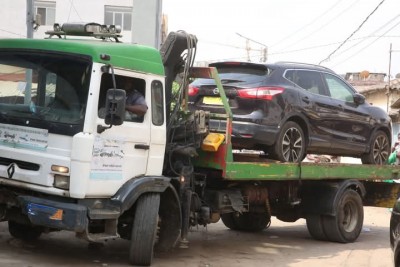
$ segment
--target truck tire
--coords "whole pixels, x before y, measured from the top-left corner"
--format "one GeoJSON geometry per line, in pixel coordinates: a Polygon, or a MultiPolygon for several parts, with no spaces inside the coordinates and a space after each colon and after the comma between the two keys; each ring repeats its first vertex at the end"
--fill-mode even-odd
{"type": "Polygon", "coordinates": [[[337,211],[335,216],[325,215],[322,216],[322,221],[324,233],[326,234],[327,240],[335,242],[343,243],[347,243],[354,242],[358,238],[362,228],[364,216],[363,210],[363,206],[361,196],[355,191],[350,189],[346,189],[340,197],[337,207],[337,211]]]}
{"type": "Polygon", "coordinates": [[[27,224],[24,224],[18,223],[14,221],[8,221],[8,228],[9,232],[12,237],[26,241],[33,241],[39,238],[41,235],[43,231],[40,227],[35,226],[27,224]]]}
{"type": "Polygon", "coordinates": [[[317,215],[314,214],[312,215],[307,216],[306,221],[307,228],[310,234],[314,239],[324,241],[327,239],[326,235],[323,228],[322,219],[322,215],[317,214],[317,215]]]}
{"type": "Polygon", "coordinates": [[[298,162],[303,161],[306,150],[306,146],[305,148],[306,143],[304,133],[301,127],[297,123],[292,121],[287,121],[282,127],[277,139],[274,149],[273,155],[275,155],[276,159],[285,162],[298,162]]]}
{"type": "Polygon", "coordinates": [[[239,230],[236,224],[235,219],[235,214],[233,213],[224,213],[226,214],[221,214],[221,219],[224,225],[228,228],[232,230],[239,230]]]}
{"type": "Polygon", "coordinates": [[[221,215],[221,218],[225,226],[233,230],[243,231],[250,232],[258,232],[263,230],[269,226],[270,222],[270,217],[267,212],[260,213],[252,212],[247,212],[240,214],[230,213],[221,215]]]}
{"type": "Polygon", "coordinates": [[[158,215],[160,203],[160,195],[156,193],[148,193],[141,196],[137,201],[135,214],[132,227],[131,242],[129,252],[129,260],[132,265],[148,266],[152,263],[154,252],[153,254],[158,222],[158,215]]]}
{"type": "Polygon", "coordinates": [[[361,160],[363,164],[370,164],[383,165],[387,163],[389,156],[391,152],[391,146],[389,138],[385,132],[381,131],[376,131],[371,138],[370,149],[369,153],[362,155],[361,160]]]}

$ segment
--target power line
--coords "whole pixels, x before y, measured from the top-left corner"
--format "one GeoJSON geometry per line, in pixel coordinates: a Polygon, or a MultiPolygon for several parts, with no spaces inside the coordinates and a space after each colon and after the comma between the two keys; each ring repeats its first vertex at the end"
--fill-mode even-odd
{"type": "Polygon", "coordinates": [[[250,41],[265,47],[261,50],[262,52],[262,56],[261,58],[263,62],[266,62],[267,58],[267,45],[264,44],[247,37],[242,35],[238,33],[235,33],[239,36],[245,39],[246,39],[246,43],[247,61],[251,62],[250,61],[250,53],[251,49],[250,45],[250,41]]]}
{"type": "Polygon", "coordinates": [[[303,26],[292,32],[286,36],[270,46],[271,48],[284,41],[288,39],[297,33],[301,32],[309,26],[313,24],[328,13],[332,11],[342,0],[340,0],[338,1],[327,9],[320,15],[304,26],[303,26]]]}
{"type": "MultiPolygon", "coordinates": [[[[314,46],[305,47],[296,49],[283,51],[270,52],[267,54],[272,55],[289,54],[291,53],[300,52],[317,48],[329,47],[330,46],[339,44],[342,42],[333,42],[331,43],[314,45],[314,46]]],[[[199,43],[204,43],[212,45],[216,45],[220,46],[234,48],[234,49],[243,50],[247,48],[243,46],[237,46],[223,43],[215,42],[211,41],[199,40],[199,43]]],[[[359,40],[365,41],[366,39],[377,37],[376,35],[372,35],[375,33],[379,30],[383,28],[381,27],[376,31],[372,32],[374,33],[367,36],[365,36],[352,39],[351,39],[347,42],[351,42],[359,40]]],[[[400,35],[386,35],[384,36],[378,36],[380,37],[395,38],[399,38],[400,36],[400,35]]],[[[252,48],[250,50],[254,52],[262,52],[262,49],[258,49],[252,48]]],[[[341,54],[350,49],[348,49],[340,53],[339,52],[339,56],[341,54]]],[[[399,18],[400,15],[395,16],[399,18]]],[[[389,22],[391,22],[395,19],[393,19],[389,22]]],[[[385,26],[389,23],[387,23],[383,26],[385,26]]],[[[361,43],[360,41],[357,45],[361,43]]]]}
{"type": "Polygon", "coordinates": [[[217,45],[227,47],[229,47],[242,50],[245,49],[247,48],[243,46],[232,45],[230,44],[226,44],[210,41],[206,41],[199,39],[199,42],[208,44],[217,45]]]}
{"type": "MultiPolygon", "coordinates": [[[[371,34],[368,36],[376,37],[374,35],[387,26],[398,18],[400,17],[400,14],[394,17],[387,22],[376,30],[371,34]]],[[[357,46],[363,42],[367,40],[367,38],[364,38],[360,40],[360,41],[346,49],[336,55],[337,56],[341,55],[353,48],[357,46]]],[[[383,37],[382,35],[377,37],[379,37],[379,38],[383,37]]],[[[355,40],[354,38],[353,40],[355,40]]]]}
{"type": "Polygon", "coordinates": [[[325,61],[329,60],[331,56],[343,46],[356,32],[358,32],[365,23],[372,15],[383,3],[386,0],[382,0],[375,8],[365,19],[353,33],[347,38],[331,53],[330,53],[326,59],[320,61],[319,64],[320,64],[325,61]]]}
{"type": "Polygon", "coordinates": [[[250,38],[244,36],[236,32],[237,35],[241,37],[249,40],[262,46],[266,47],[268,46],[264,44],[254,40],[250,38]]]}
{"type": "Polygon", "coordinates": [[[310,33],[299,40],[293,43],[285,48],[286,49],[303,41],[307,39],[328,26],[329,25],[336,21],[342,16],[346,14],[347,12],[351,11],[353,6],[359,2],[361,0],[357,0],[345,8],[337,15],[332,19],[328,21],[315,30],[310,33]]]}
{"type": "Polygon", "coordinates": [[[298,44],[298,43],[303,41],[303,40],[307,39],[311,36],[325,28],[332,23],[337,20],[338,20],[338,18],[346,14],[346,12],[348,12],[352,10],[351,8],[361,0],[357,0],[349,5],[339,12],[338,13],[338,14],[334,16],[334,19],[331,19],[324,24],[323,24],[318,28],[302,38],[284,47],[283,50],[291,47],[298,44]]]}
{"type": "Polygon", "coordinates": [[[389,32],[399,25],[400,25],[400,22],[399,22],[396,24],[380,36],[379,36],[374,40],[365,46],[361,49],[360,49],[355,53],[338,63],[333,66],[337,66],[345,62],[351,58],[355,56],[364,50],[371,45],[377,41],[382,37],[383,37],[389,32]]]}
{"type": "MultiPolygon", "coordinates": [[[[278,55],[287,54],[306,51],[309,50],[313,50],[317,48],[321,48],[334,45],[340,44],[342,42],[335,42],[333,43],[323,44],[307,47],[297,49],[293,50],[284,51],[272,52],[268,53],[268,55],[278,55]]],[[[370,35],[362,37],[351,39],[347,42],[351,42],[359,40],[367,40],[371,38],[400,38],[400,35],[387,35],[383,34],[385,35],[380,35],[378,36],[374,35],[370,35]]],[[[216,60],[215,59],[201,60],[202,61],[214,62],[217,61],[224,61],[238,59],[244,59],[248,57],[246,56],[242,56],[244,57],[237,57],[227,58],[216,60]]],[[[243,47],[239,47],[233,46],[217,43],[215,43],[215,44],[225,46],[234,47],[240,49],[246,49],[243,47]]],[[[260,50],[253,49],[255,50],[252,51],[256,52],[260,52],[260,50]]],[[[256,55],[252,56],[252,55],[249,57],[257,57],[256,55]]],[[[212,41],[208,43],[214,44],[212,41]]]]}
{"type": "Polygon", "coordinates": [[[26,35],[21,34],[17,33],[2,29],[0,29],[0,31],[15,35],[23,37],[26,37],[26,35]]]}
{"type": "MultiPolygon", "coordinates": [[[[78,12],[73,3],[73,0],[70,0],[71,6],[74,10],[81,22],[83,21],[80,16],[78,12]]],[[[71,14],[71,10],[70,8],[70,12],[71,14]]],[[[68,19],[69,21],[69,17],[68,15],[68,19]]]]}

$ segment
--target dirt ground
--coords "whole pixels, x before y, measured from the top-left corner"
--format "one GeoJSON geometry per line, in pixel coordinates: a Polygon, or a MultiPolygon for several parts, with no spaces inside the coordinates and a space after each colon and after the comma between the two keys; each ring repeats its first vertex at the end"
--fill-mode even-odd
{"type": "MultiPolygon", "coordinates": [[[[389,242],[389,230],[390,210],[383,208],[376,208],[366,207],[365,212],[365,218],[362,232],[356,243],[344,244],[316,241],[312,239],[308,233],[304,219],[293,223],[283,223],[273,217],[271,227],[260,233],[242,233],[229,230],[220,222],[204,228],[192,229],[189,237],[190,245],[186,250],[177,248],[171,252],[157,255],[152,266],[157,267],[173,266],[178,267],[185,266],[201,267],[276,266],[295,267],[304,266],[327,267],[332,266],[355,267],[393,267],[392,255],[389,242]]],[[[76,239],[72,233],[65,232],[45,234],[36,243],[26,243],[11,237],[8,232],[6,223],[0,223],[0,267],[46,267],[55,266],[114,267],[129,266],[127,262],[128,241],[121,240],[109,241],[100,250],[94,249],[88,249],[86,241],[76,239]]]]}

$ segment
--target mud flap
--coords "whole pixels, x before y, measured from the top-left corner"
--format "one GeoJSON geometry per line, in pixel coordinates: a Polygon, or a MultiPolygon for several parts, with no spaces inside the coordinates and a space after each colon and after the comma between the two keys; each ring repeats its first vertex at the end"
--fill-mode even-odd
{"type": "Polygon", "coordinates": [[[364,201],[364,206],[370,206],[381,207],[392,208],[400,194],[400,183],[396,183],[391,180],[387,181],[382,181],[376,182],[372,181],[368,182],[363,182],[367,192],[364,201]]]}

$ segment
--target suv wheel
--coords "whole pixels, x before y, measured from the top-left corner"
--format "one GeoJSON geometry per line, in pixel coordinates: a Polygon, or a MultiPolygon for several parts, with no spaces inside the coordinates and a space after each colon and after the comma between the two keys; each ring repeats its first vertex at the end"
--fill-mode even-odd
{"type": "Polygon", "coordinates": [[[301,127],[296,123],[292,121],[289,121],[284,124],[279,134],[278,139],[275,145],[274,154],[278,160],[285,162],[299,162],[303,160],[305,153],[305,140],[303,131],[301,127]]]}
{"type": "Polygon", "coordinates": [[[369,153],[363,155],[361,159],[363,164],[371,164],[382,165],[387,163],[390,153],[391,149],[389,139],[387,135],[382,131],[376,131],[371,138],[370,149],[369,153]]]}

